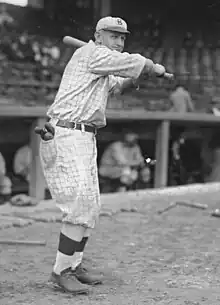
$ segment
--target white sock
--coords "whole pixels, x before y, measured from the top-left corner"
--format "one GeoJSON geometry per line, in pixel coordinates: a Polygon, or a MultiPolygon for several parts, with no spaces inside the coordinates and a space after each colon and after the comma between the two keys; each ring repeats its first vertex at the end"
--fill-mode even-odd
{"type": "Polygon", "coordinates": [[[57,254],[55,264],[53,270],[56,274],[59,274],[64,270],[71,267],[72,257],[73,256],[69,256],[64,254],[59,251],[57,251],[57,254]]]}
{"type": "Polygon", "coordinates": [[[72,263],[71,265],[71,269],[74,270],[75,270],[77,266],[79,266],[82,261],[83,256],[83,252],[75,252],[73,256],[71,258],[72,263]]]}

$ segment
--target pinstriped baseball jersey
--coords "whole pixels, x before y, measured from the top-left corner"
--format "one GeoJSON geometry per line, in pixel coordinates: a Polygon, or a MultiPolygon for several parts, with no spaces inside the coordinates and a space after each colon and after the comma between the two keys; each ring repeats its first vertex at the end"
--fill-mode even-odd
{"type": "MultiPolygon", "coordinates": [[[[116,51],[113,51],[104,46],[96,45],[92,40],[89,43],[75,52],[66,67],[63,75],[59,89],[54,102],[50,107],[47,113],[50,118],[61,119],[82,123],[100,128],[106,126],[105,111],[110,91],[116,84],[121,85],[126,78],[130,78],[137,79],[146,64],[146,58],[138,54],[121,53],[116,51]]],[[[149,61],[149,72],[152,68],[153,63],[149,61]]]]}

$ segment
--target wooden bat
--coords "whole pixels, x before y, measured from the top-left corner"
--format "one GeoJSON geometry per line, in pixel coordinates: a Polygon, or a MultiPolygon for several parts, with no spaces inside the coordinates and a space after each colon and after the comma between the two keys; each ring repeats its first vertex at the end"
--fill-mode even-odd
{"type": "Polygon", "coordinates": [[[165,208],[161,210],[157,211],[157,214],[162,214],[167,211],[177,206],[182,206],[194,208],[200,209],[204,210],[208,208],[208,205],[204,204],[190,202],[186,202],[183,201],[179,202],[174,202],[170,204],[170,205],[165,208]]]}
{"type": "Polygon", "coordinates": [[[64,44],[74,47],[79,48],[85,45],[87,43],[83,41],[72,37],[70,36],[65,36],[63,39],[64,44]]]}
{"type": "MultiPolygon", "coordinates": [[[[87,44],[83,41],[73,37],[69,36],[65,36],[63,39],[63,43],[69,46],[76,47],[74,48],[79,48],[87,44]]],[[[174,76],[174,75],[170,73],[166,73],[163,75],[163,79],[164,78],[168,80],[173,80],[174,76]]]]}
{"type": "Polygon", "coordinates": [[[44,246],[46,245],[46,241],[30,241],[14,240],[0,240],[0,244],[15,245],[24,245],[28,246],[26,245],[37,246],[44,246]]]}
{"type": "Polygon", "coordinates": [[[162,214],[167,211],[177,206],[177,204],[178,203],[174,202],[172,203],[168,206],[165,208],[161,210],[157,211],[157,215],[158,213],[159,215],[162,214]]]}
{"type": "Polygon", "coordinates": [[[204,210],[208,208],[208,205],[204,204],[189,202],[177,202],[177,205],[189,207],[193,208],[202,209],[204,210]]]}

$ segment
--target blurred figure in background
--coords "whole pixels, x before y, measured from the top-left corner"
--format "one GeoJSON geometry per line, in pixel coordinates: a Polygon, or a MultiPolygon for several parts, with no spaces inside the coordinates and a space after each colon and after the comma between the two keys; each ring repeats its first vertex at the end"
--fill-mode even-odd
{"type": "Polygon", "coordinates": [[[169,111],[182,113],[193,112],[194,110],[194,106],[192,102],[192,99],[190,94],[187,90],[184,85],[180,82],[176,84],[172,93],[171,93],[169,98],[172,106],[171,105],[171,109],[169,111]]]}
{"type": "Polygon", "coordinates": [[[11,181],[6,175],[6,163],[4,158],[2,154],[0,152],[0,205],[1,205],[7,202],[8,199],[10,198],[12,189],[12,185],[11,181]]]}
{"type": "Polygon", "coordinates": [[[123,140],[115,142],[109,145],[102,156],[100,164],[99,173],[102,178],[107,178],[110,184],[113,184],[117,191],[125,191],[128,189],[132,189],[133,186],[138,179],[139,173],[139,169],[144,166],[144,159],[142,155],[141,150],[137,142],[138,140],[138,135],[134,133],[129,131],[130,132],[125,132],[123,140]]]}
{"type": "Polygon", "coordinates": [[[208,113],[212,114],[216,116],[220,116],[220,101],[217,99],[214,98],[210,101],[210,105],[208,105],[207,113],[208,113]]]}
{"type": "MultiPolygon", "coordinates": [[[[139,189],[143,189],[150,188],[152,187],[151,183],[152,175],[150,166],[146,166],[142,168],[141,167],[139,174],[139,178],[137,182],[136,188],[139,189]]],[[[154,162],[153,160],[152,163],[154,162]]]]}
{"type": "Polygon", "coordinates": [[[18,43],[18,48],[22,55],[22,59],[26,61],[24,62],[34,62],[34,52],[32,48],[31,38],[28,33],[29,32],[24,31],[18,38],[17,45],[18,43]]]}
{"type": "Polygon", "coordinates": [[[30,168],[32,159],[32,155],[30,146],[29,145],[25,145],[20,148],[19,148],[15,154],[13,165],[13,169],[15,174],[20,178],[28,182],[30,181],[30,168]]]}
{"type": "Polygon", "coordinates": [[[4,29],[9,29],[13,24],[15,20],[14,19],[7,11],[6,5],[2,4],[0,6],[0,31],[2,31],[4,29]]]}
{"type": "Polygon", "coordinates": [[[42,54],[41,61],[41,71],[45,80],[50,81],[52,80],[52,74],[50,68],[53,67],[58,60],[60,56],[60,49],[55,45],[54,45],[52,41],[48,39],[46,39],[43,44],[41,50],[42,54]]]}

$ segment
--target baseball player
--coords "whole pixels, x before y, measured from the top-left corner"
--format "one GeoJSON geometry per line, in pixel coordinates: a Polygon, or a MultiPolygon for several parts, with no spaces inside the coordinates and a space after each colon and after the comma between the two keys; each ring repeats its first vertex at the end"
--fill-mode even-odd
{"type": "Polygon", "coordinates": [[[96,134],[98,129],[106,125],[105,111],[109,95],[134,85],[142,74],[165,76],[165,68],[138,54],[122,53],[126,37],[128,33],[126,22],[120,18],[106,17],[98,21],[95,33],[95,41],[90,41],[84,46],[76,50],[66,67],[63,74],[59,89],[54,102],[50,107],[47,113],[49,120],[44,129],[35,130],[41,135],[40,153],[43,171],[52,196],[63,213],[63,222],[60,234],[57,254],[51,277],[52,282],[60,286],[65,290],[74,294],[88,293],[88,285],[101,284],[101,276],[92,274],[80,266],[84,249],[90,235],[98,220],[101,207],[97,169],[97,161],[96,134]]]}
{"type": "Polygon", "coordinates": [[[12,183],[10,179],[6,175],[6,162],[1,152],[0,153],[0,205],[4,204],[8,201],[11,196],[12,188],[12,183]]]}
{"type": "Polygon", "coordinates": [[[144,159],[142,155],[141,150],[138,144],[138,135],[131,131],[125,131],[122,140],[111,143],[106,149],[101,157],[99,171],[100,176],[107,178],[113,185],[116,184],[116,190],[121,192],[133,187],[137,181],[139,177],[139,168],[144,167],[144,159]]]}

